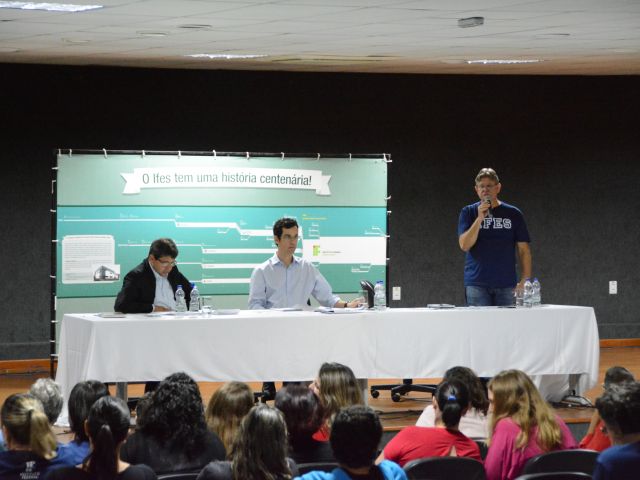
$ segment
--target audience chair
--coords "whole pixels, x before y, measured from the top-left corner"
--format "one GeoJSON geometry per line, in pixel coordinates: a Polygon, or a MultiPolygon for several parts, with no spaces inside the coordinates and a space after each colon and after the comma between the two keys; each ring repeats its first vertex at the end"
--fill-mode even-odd
{"type": "Polygon", "coordinates": [[[545,473],[527,474],[518,477],[514,480],[587,480],[592,479],[591,475],[581,472],[549,472],[545,473]]]}
{"type": "Polygon", "coordinates": [[[176,473],[162,474],[157,476],[157,480],[195,480],[198,476],[200,472],[193,472],[189,473],[176,473]]]}
{"type": "Polygon", "coordinates": [[[413,384],[413,379],[403,379],[401,384],[387,384],[371,386],[370,393],[373,398],[378,398],[380,390],[390,390],[392,401],[399,402],[402,396],[407,394],[409,392],[416,392],[431,393],[432,395],[436,392],[437,385],[427,384],[413,384]]]}
{"type": "Polygon", "coordinates": [[[552,472],[580,472],[592,475],[599,452],[582,449],[554,451],[538,455],[530,459],[526,464],[523,470],[523,474],[530,474],[552,472]]]}
{"type": "Polygon", "coordinates": [[[485,460],[488,452],[488,446],[486,440],[482,440],[474,439],[474,442],[478,445],[480,452],[481,457],[483,461],[485,460]]]}
{"type": "Polygon", "coordinates": [[[454,479],[477,480],[485,480],[486,478],[484,467],[482,463],[473,459],[462,457],[431,457],[411,461],[404,466],[404,470],[410,480],[450,480],[454,479]]]}
{"type": "Polygon", "coordinates": [[[312,471],[330,472],[339,467],[339,464],[336,462],[313,462],[311,463],[302,463],[297,465],[299,471],[299,475],[302,475],[312,471]]]}

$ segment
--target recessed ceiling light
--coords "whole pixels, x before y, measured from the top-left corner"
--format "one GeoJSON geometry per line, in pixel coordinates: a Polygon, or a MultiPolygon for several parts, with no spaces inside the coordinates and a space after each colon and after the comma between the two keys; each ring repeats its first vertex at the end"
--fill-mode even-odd
{"type": "Polygon", "coordinates": [[[147,37],[163,37],[168,35],[168,32],[160,31],[137,31],[136,34],[147,37]]]}
{"type": "Polygon", "coordinates": [[[484,59],[482,60],[466,60],[465,63],[470,64],[496,65],[511,64],[523,64],[538,63],[543,60],[537,59],[524,60],[520,59],[484,59]]]}
{"type": "Polygon", "coordinates": [[[86,44],[91,42],[91,40],[87,39],[80,39],[66,38],[62,38],[61,40],[66,43],[73,44],[86,44]]]}
{"type": "Polygon", "coordinates": [[[103,8],[103,5],[88,5],[66,4],[53,3],[35,2],[0,1],[0,8],[31,10],[39,10],[65,12],[80,12],[90,10],[103,8]]]}
{"type": "Polygon", "coordinates": [[[211,29],[213,25],[205,24],[183,24],[178,26],[178,28],[187,29],[211,29]]]}
{"type": "Polygon", "coordinates": [[[242,54],[190,54],[184,56],[195,58],[221,59],[227,60],[242,59],[247,59],[262,58],[267,57],[267,55],[247,54],[246,55],[242,54]]]}
{"type": "Polygon", "coordinates": [[[484,24],[484,17],[480,16],[476,16],[472,17],[462,18],[458,20],[458,26],[461,28],[466,28],[480,26],[484,24]]]}

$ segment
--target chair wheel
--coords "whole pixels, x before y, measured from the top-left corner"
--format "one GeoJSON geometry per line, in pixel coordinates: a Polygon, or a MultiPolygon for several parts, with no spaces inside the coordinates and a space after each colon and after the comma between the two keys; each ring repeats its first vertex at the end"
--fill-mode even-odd
{"type": "Polygon", "coordinates": [[[372,397],[373,398],[375,399],[379,397],[380,394],[378,390],[373,390],[373,388],[370,392],[372,397]]]}
{"type": "Polygon", "coordinates": [[[393,393],[391,396],[393,402],[399,402],[401,399],[401,395],[397,393],[393,393]]]}

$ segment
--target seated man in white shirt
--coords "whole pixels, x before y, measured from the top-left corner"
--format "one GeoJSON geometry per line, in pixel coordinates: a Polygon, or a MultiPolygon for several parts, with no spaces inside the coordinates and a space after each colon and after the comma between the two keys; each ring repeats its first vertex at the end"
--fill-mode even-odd
{"type": "MultiPolygon", "coordinates": [[[[260,309],[302,307],[306,305],[312,295],[322,306],[338,308],[354,308],[359,306],[361,299],[356,299],[349,302],[341,300],[338,296],[334,295],[330,286],[324,277],[312,263],[305,259],[294,256],[299,239],[298,232],[299,227],[297,221],[291,218],[281,218],[275,222],[273,227],[274,241],[277,246],[277,251],[272,257],[254,269],[250,283],[250,292],[248,304],[250,309],[260,309]]],[[[273,382],[264,382],[263,387],[263,401],[275,398],[275,386],[273,382]]]]}
{"type": "Polygon", "coordinates": [[[277,246],[277,251],[272,257],[253,270],[250,285],[249,309],[259,309],[301,307],[307,304],[308,300],[312,295],[322,306],[340,308],[356,308],[360,303],[360,299],[355,299],[350,302],[344,301],[332,293],[331,287],[323,276],[313,264],[307,260],[294,255],[299,240],[297,220],[290,218],[281,218],[273,225],[274,240],[277,246]]]}

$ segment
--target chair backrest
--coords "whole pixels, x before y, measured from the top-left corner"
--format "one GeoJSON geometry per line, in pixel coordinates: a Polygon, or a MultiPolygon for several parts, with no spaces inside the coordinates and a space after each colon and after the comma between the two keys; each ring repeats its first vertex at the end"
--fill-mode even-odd
{"type": "Polygon", "coordinates": [[[587,480],[592,479],[591,475],[581,472],[548,472],[544,473],[526,474],[518,477],[514,480],[587,480]]]}
{"type": "Polygon", "coordinates": [[[162,474],[157,476],[158,480],[195,480],[199,474],[199,472],[191,473],[174,473],[162,474]]]}
{"type": "Polygon", "coordinates": [[[591,475],[594,470],[598,452],[590,450],[580,449],[568,450],[555,451],[541,454],[529,459],[523,470],[523,474],[527,474],[551,472],[581,472],[591,475]]]}
{"type": "Polygon", "coordinates": [[[303,463],[297,464],[298,469],[300,475],[313,471],[317,471],[330,472],[339,467],[339,464],[336,462],[313,462],[311,463],[303,463]]]}
{"type": "Polygon", "coordinates": [[[473,459],[462,457],[432,457],[410,461],[404,467],[405,472],[410,480],[450,480],[454,479],[477,480],[485,480],[486,476],[483,464],[473,459]]]}
{"type": "Polygon", "coordinates": [[[478,445],[480,452],[481,457],[483,461],[485,460],[488,452],[488,446],[485,440],[474,439],[474,442],[478,445]]]}

